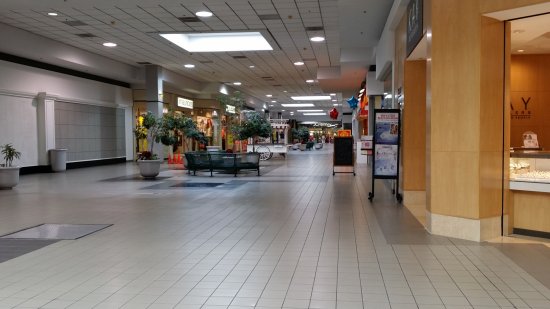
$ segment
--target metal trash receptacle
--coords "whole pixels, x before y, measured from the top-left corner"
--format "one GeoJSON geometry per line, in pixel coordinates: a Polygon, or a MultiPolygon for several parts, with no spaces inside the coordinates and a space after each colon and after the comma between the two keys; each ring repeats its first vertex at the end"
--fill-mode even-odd
{"type": "Polygon", "coordinates": [[[50,160],[51,168],[53,172],[61,172],[66,170],[67,153],[67,149],[51,149],[50,152],[50,160]]]}

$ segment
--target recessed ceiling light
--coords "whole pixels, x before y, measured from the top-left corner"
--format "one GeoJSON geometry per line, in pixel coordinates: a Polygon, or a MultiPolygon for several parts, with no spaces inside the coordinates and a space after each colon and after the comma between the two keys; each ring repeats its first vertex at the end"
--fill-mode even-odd
{"type": "Polygon", "coordinates": [[[270,101],[273,103],[274,103],[278,102],[275,100],[270,101]]]}
{"type": "Polygon", "coordinates": [[[293,65],[300,66],[304,65],[304,62],[300,61],[298,61],[293,63],[295,64],[293,65]]]}
{"type": "Polygon", "coordinates": [[[196,66],[193,64],[185,64],[184,67],[187,68],[193,68],[196,66]]]}
{"type": "Polygon", "coordinates": [[[310,101],[320,101],[327,100],[325,101],[331,100],[331,97],[329,96],[291,96],[292,99],[298,101],[305,101],[303,100],[310,101]]]}
{"type": "Polygon", "coordinates": [[[323,110],[297,110],[297,112],[323,112],[323,110]]]}
{"type": "Polygon", "coordinates": [[[239,86],[243,84],[240,82],[233,82],[233,85],[239,86]]]}
{"type": "Polygon", "coordinates": [[[50,12],[46,14],[49,16],[58,16],[58,13],[54,12],[50,12]]]}
{"type": "Polygon", "coordinates": [[[314,83],[315,81],[311,79],[307,80],[306,79],[306,83],[314,83]]]}
{"type": "Polygon", "coordinates": [[[271,94],[267,94],[266,97],[272,97],[272,95],[271,94]]]}
{"type": "Polygon", "coordinates": [[[275,105],[271,104],[268,106],[272,107],[275,105]]]}
{"type": "Polygon", "coordinates": [[[335,99],[333,99],[332,102],[337,102],[337,100],[335,99]]]}
{"type": "Polygon", "coordinates": [[[316,37],[311,37],[310,40],[314,42],[321,42],[325,40],[325,38],[320,36],[314,36],[316,37]]]}
{"type": "Polygon", "coordinates": [[[517,52],[522,53],[526,50],[520,49],[518,50],[517,51],[517,52]]]}
{"type": "Polygon", "coordinates": [[[280,104],[284,107],[312,107],[315,105],[312,103],[290,103],[286,104],[280,104]]]}
{"type": "Polygon", "coordinates": [[[330,96],[336,96],[336,93],[330,93],[330,96]]]}
{"type": "Polygon", "coordinates": [[[286,93],[289,91],[285,90],[282,92],[286,93]]]}
{"type": "Polygon", "coordinates": [[[339,106],[339,104],[338,103],[334,103],[333,106],[339,106]]]}
{"type": "Polygon", "coordinates": [[[116,47],[117,45],[116,43],[110,42],[107,42],[103,43],[103,46],[108,47],[116,47]]]}
{"type": "Polygon", "coordinates": [[[274,50],[261,33],[256,31],[254,32],[222,32],[212,33],[208,32],[202,33],[161,33],[159,35],[176,45],[190,52],[220,52],[243,51],[274,50]]]}
{"type": "Polygon", "coordinates": [[[282,112],[283,112],[287,111],[283,109],[282,112]]]}
{"type": "Polygon", "coordinates": [[[196,16],[201,17],[209,17],[213,16],[213,13],[208,11],[199,11],[195,13],[196,16]]]}
{"type": "Polygon", "coordinates": [[[248,67],[252,69],[256,67],[254,65],[250,65],[250,66],[248,67]]]}
{"type": "Polygon", "coordinates": [[[303,113],[303,115],[308,116],[319,116],[326,115],[326,113],[303,113]]]}
{"type": "Polygon", "coordinates": [[[518,30],[514,30],[513,33],[517,34],[525,32],[525,30],[521,29],[516,29],[518,30]]]}

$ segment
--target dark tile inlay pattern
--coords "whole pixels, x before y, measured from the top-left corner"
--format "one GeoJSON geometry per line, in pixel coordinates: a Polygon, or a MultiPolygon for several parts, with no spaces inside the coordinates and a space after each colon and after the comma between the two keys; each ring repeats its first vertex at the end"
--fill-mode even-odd
{"type": "Polygon", "coordinates": [[[11,259],[18,257],[36,250],[57,242],[59,240],[50,240],[22,239],[0,239],[0,263],[4,262],[11,259]]]}
{"type": "Polygon", "coordinates": [[[175,188],[181,187],[198,188],[211,188],[218,187],[222,185],[224,185],[224,183],[210,183],[188,182],[182,182],[175,185],[169,186],[175,188]]]}
{"type": "Polygon", "coordinates": [[[112,225],[113,224],[42,224],[37,226],[28,228],[12,233],[0,237],[4,239],[42,239],[65,240],[72,240],[80,238],[104,229],[112,225]]]}

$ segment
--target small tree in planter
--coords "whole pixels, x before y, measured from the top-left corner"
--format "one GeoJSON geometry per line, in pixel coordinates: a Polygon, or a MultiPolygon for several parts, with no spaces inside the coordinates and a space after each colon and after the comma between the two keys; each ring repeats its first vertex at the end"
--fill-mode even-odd
{"type": "Polygon", "coordinates": [[[19,166],[13,166],[14,159],[20,159],[21,153],[14,148],[12,144],[6,144],[1,146],[0,147],[0,153],[3,155],[4,163],[0,164],[0,189],[10,189],[18,184],[19,180],[19,166]]]}
{"type": "MultiPolygon", "coordinates": [[[[293,135],[297,137],[300,141],[301,145],[300,146],[300,150],[306,150],[309,142],[310,134],[308,128],[302,126],[297,129],[293,129],[293,135]]],[[[311,147],[312,147],[312,145],[308,145],[311,147]]]]}
{"type": "Polygon", "coordinates": [[[246,112],[245,118],[240,124],[233,127],[233,133],[237,138],[239,140],[245,140],[252,137],[253,152],[255,152],[255,141],[256,137],[269,137],[271,134],[271,126],[270,122],[260,115],[259,113],[250,111],[251,112],[246,112]]]}

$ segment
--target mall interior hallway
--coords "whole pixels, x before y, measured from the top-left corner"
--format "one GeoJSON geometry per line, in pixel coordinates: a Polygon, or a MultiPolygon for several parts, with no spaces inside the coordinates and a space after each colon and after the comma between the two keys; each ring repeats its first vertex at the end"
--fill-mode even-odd
{"type": "MultiPolygon", "coordinates": [[[[293,151],[285,159],[275,158],[262,163],[261,176],[245,172],[236,177],[224,173],[189,175],[182,169],[164,169],[156,181],[141,181],[134,163],[70,170],[63,173],[25,175],[14,190],[0,191],[0,236],[44,223],[77,224],[113,224],[107,228],[75,240],[52,241],[39,245],[40,249],[15,257],[7,257],[0,264],[0,308],[348,308],[550,308],[550,254],[546,242],[508,237],[482,244],[429,235],[404,207],[394,201],[387,186],[378,180],[375,199],[371,204],[367,198],[370,186],[370,171],[367,165],[357,165],[357,174],[332,174],[332,158],[329,149],[305,152],[293,151]]],[[[11,252],[0,239],[0,257],[11,252]]]]}

